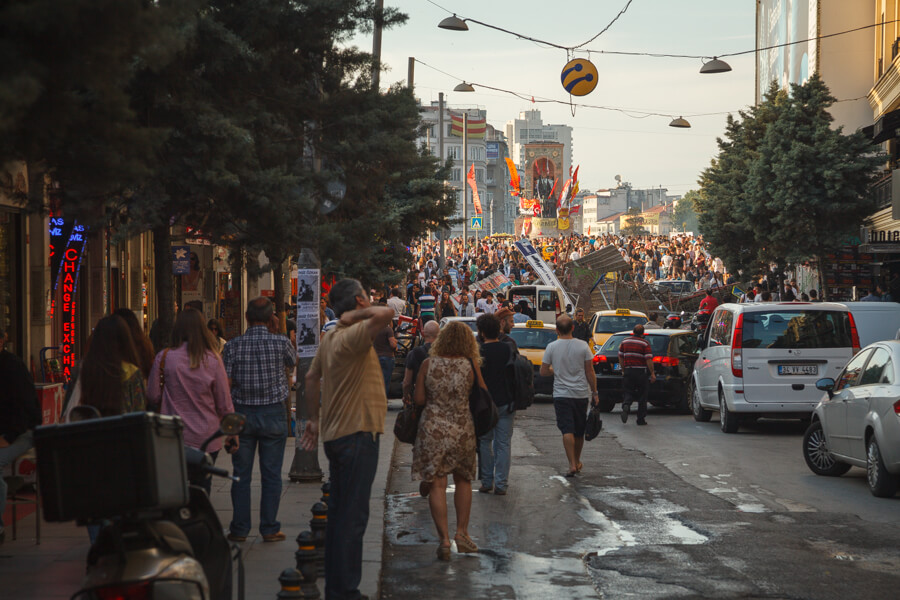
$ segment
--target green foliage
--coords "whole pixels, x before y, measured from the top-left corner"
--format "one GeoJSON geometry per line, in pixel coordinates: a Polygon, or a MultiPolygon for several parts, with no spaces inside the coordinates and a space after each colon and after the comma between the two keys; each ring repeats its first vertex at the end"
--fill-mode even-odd
{"type": "Polygon", "coordinates": [[[773,82],[760,105],[739,113],[739,119],[729,116],[724,138],[718,140],[719,154],[701,175],[699,194],[693,199],[700,227],[713,252],[721,257],[731,271],[759,272],[770,263],[784,265],[821,256],[839,246],[875,208],[867,194],[870,179],[881,160],[870,140],[860,133],[845,135],[841,129],[832,129],[828,109],[834,101],[820,77],[815,73],[805,85],[792,85],[790,94],[780,91],[773,82]]]}
{"type": "Polygon", "coordinates": [[[672,228],[679,231],[692,231],[697,234],[699,226],[697,214],[694,207],[696,199],[699,195],[697,191],[691,190],[686,193],[677,203],[673,212],[672,221],[672,228]]]}
{"type": "Polygon", "coordinates": [[[621,233],[628,236],[643,235],[648,233],[643,226],[644,222],[644,219],[641,215],[641,210],[636,207],[628,208],[627,215],[625,222],[627,224],[621,228],[621,233]]]}

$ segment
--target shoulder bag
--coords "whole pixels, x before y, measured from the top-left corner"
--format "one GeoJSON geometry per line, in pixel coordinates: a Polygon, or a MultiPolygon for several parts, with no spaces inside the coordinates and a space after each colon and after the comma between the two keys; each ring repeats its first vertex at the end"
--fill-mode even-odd
{"type": "Polygon", "coordinates": [[[469,359],[470,364],[473,370],[473,383],[469,397],[469,408],[472,415],[476,437],[480,437],[491,431],[496,425],[499,419],[499,414],[496,406],[493,401],[489,391],[481,385],[482,380],[480,370],[475,366],[473,361],[469,359]]]}
{"type": "Polygon", "coordinates": [[[161,409],[165,384],[165,368],[166,358],[169,348],[166,348],[163,352],[159,368],[159,381],[160,399],[158,403],[150,404],[148,401],[147,408],[148,412],[159,412],[161,409]]]}
{"type": "Polygon", "coordinates": [[[414,444],[417,436],[418,427],[422,412],[422,407],[417,406],[414,402],[405,403],[397,416],[393,429],[396,439],[403,443],[414,444]]]}

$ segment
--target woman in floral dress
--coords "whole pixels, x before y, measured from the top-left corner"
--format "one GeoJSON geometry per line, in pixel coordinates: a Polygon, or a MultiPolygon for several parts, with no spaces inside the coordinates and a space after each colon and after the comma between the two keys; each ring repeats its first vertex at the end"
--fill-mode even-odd
{"type": "Polygon", "coordinates": [[[419,371],[415,388],[415,404],[424,406],[414,447],[412,469],[413,479],[421,479],[420,493],[429,498],[430,508],[440,541],[437,553],[439,560],[450,560],[450,544],[446,495],[447,477],[452,473],[455,485],[456,532],[454,538],[459,552],[477,552],[478,548],[468,535],[468,525],[472,500],[472,481],[476,475],[476,441],[473,420],[467,403],[475,376],[480,386],[485,387],[479,368],[472,367],[480,364],[480,354],[475,338],[469,328],[461,322],[450,322],[438,335],[419,371]]]}

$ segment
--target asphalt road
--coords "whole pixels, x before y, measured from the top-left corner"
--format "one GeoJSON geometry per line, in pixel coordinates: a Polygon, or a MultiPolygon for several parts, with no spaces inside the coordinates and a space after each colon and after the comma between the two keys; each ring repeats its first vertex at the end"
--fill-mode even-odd
{"type": "MultiPolygon", "coordinates": [[[[382,591],[383,598],[774,598],[896,598],[900,586],[899,499],[876,499],[869,494],[861,470],[855,469],[840,479],[820,478],[808,471],[799,452],[803,428],[798,422],[762,422],[735,435],[721,434],[716,423],[697,423],[689,416],[651,410],[648,427],[620,423],[618,411],[605,416],[602,436],[586,444],[584,473],[573,479],[565,479],[566,464],[551,405],[539,404],[517,417],[509,495],[503,497],[474,493],[471,534],[482,550],[478,555],[453,554],[449,564],[435,560],[437,541],[427,506],[410,477],[411,446],[402,445],[396,454],[388,487],[382,591]]],[[[451,533],[456,521],[451,508],[451,533]]]]}

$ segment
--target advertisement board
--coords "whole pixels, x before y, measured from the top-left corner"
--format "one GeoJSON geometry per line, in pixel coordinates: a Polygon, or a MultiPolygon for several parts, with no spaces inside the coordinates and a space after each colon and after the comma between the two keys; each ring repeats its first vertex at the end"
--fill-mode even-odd
{"type": "Polygon", "coordinates": [[[817,54],[818,16],[818,0],[757,0],[757,48],[761,49],[756,55],[757,68],[756,103],[760,102],[771,82],[775,81],[781,89],[787,89],[790,84],[801,84],[807,81],[810,74],[817,70],[817,54]]]}

